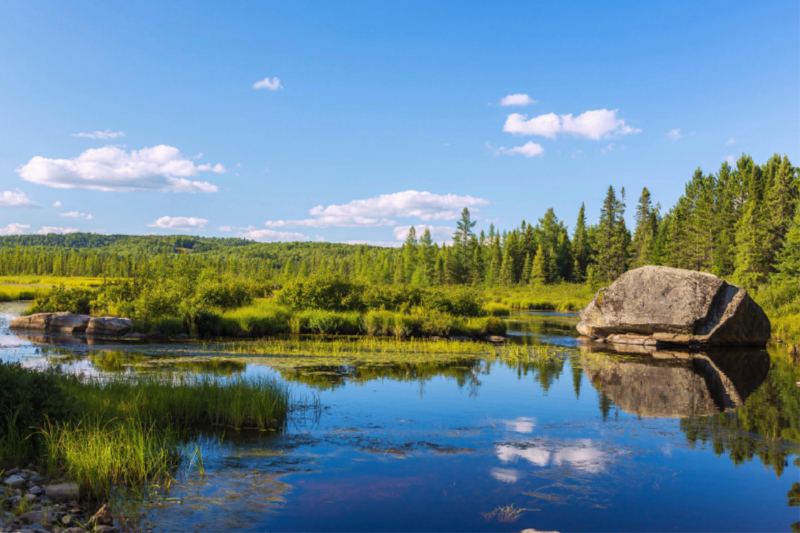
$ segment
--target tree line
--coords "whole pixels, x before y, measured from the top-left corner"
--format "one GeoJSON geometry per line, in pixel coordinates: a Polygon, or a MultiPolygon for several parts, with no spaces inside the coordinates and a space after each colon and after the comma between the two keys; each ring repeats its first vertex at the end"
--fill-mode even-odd
{"type": "Polygon", "coordinates": [[[26,274],[68,276],[136,277],[137,273],[173,261],[178,257],[218,272],[258,278],[280,284],[317,273],[334,274],[377,284],[515,286],[558,283],[564,281],[595,284],[610,282],[628,269],[651,264],[712,272],[750,288],[758,287],[772,276],[800,277],[800,224],[798,172],[786,156],[775,155],[760,166],[745,154],[733,166],[725,162],[716,173],[695,172],[676,204],[664,214],[644,187],[635,208],[632,232],[625,224],[626,192],[609,186],[596,224],[588,224],[584,205],[580,208],[572,234],[551,208],[534,224],[524,221],[516,228],[501,232],[492,225],[476,234],[470,210],[464,209],[450,244],[435,243],[428,228],[420,236],[412,226],[403,245],[398,249],[331,243],[254,243],[245,240],[175,236],[165,237],[101,236],[89,235],[0,237],[0,275],[26,274]]]}

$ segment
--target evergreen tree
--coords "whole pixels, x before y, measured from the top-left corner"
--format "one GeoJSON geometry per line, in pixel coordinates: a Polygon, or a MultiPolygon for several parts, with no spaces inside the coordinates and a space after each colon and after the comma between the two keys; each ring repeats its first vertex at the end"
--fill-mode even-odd
{"type": "Polygon", "coordinates": [[[547,268],[544,247],[540,244],[531,265],[531,272],[529,278],[529,285],[538,285],[545,284],[547,280],[547,268]]]}
{"type": "Polygon", "coordinates": [[[503,255],[502,265],[500,271],[499,281],[502,286],[510,286],[515,283],[514,276],[515,265],[514,264],[514,257],[512,253],[510,253],[510,247],[506,245],[503,255]]]}
{"type": "Polygon", "coordinates": [[[523,268],[521,280],[520,280],[522,284],[526,285],[530,283],[531,270],[532,266],[530,253],[526,254],[525,262],[523,268]]]}
{"type": "Polygon", "coordinates": [[[574,262],[573,275],[573,280],[577,282],[584,281],[586,274],[586,269],[589,263],[590,257],[588,241],[588,235],[586,225],[585,206],[582,202],[579,212],[572,241],[572,249],[574,262]]]}
{"type": "Polygon", "coordinates": [[[601,277],[607,281],[613,281],[627,270],[628,256],[628,247],[630,236],[625,226],[624,217],[625,203],[617,198],[613,186],[610,186],[603,204],[598,231],[597,253],[598,257],[597,264],[601,277]]]}
{"type": "Polygon", "coordinates": [[[781,277],[797,282],[800,278],[800,201],[796,202],[794,219],[787,231],[782,251],[778,255],[777,269],[781,277]]]}
{"type": "Polygon", "coordinates": [[[654,264],[654,251],[658,222],[658,217],[656,209],[652,205],[650,192],[644,187],[638,203],[635,216],[636,224],[633,238],[631,263],[633,268],[654,264]]]}
{"type": "Polygon", "coordinates": [[[775,164],[774,174],[767,196],[767,209],[769,216],[770,251],[767,260],[772,265],[774,256],[779,252],[791,224],[798,195],[796,185],[795,170],[785,155],[782,160],[777,153],[772,160],[777,159],[780,164],[775,164]]]}
{"type": "Polygon", "coordinates": [[[453,238],[453,246],[456,256],[453,266],[453,271],[454,281],[458,282],[462,280],[466,280],[469,276],[470,264],[472,258],[469,250],[471,239],[473,235],[472,229],[477,223],[471,219],[469,210],[465,207],[462,211],[461,219],[457,221],[457,228],[453,238]]]}

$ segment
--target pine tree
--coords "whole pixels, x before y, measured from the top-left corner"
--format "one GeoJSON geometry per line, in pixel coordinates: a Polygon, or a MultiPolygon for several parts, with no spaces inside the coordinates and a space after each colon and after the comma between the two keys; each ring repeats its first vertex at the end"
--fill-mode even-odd
{"type": "Polygon", "coordinates": [[[657,213],[652,205],[650,192],[644,187],[638,203],[635,216],[636,224],[633,238],[631,263],[633,268],[654,264],[654,248],[658,222],[657,217],[657,213]]]}
{"type": "Polygon", "coordinates": [[[531,270],[532,266],[530,252],[526,256],[525,261],[522,272],[521,283],[522,284],[526,285],[530,283],[531,270]]]}
{"type": "Polygon", "coordinates": [[[487,277],[487,283],[490,287],[500,283],[500,274],[502,266],[502,255],[499,238],[495,235],[493,239],[491,261],[489,269],[489,274],[487,277]]]}
{"type": "Polygon", "coordinates": [[[588,236],[586,226],[585,206],[582,202],[579,212],[572,243],[572,250],[574,262],[573,273],[573,280],[577,282],[584,281],[586,274],[586,269],[589,263],[589,255],[588,236]]]}
{"type": "Polygon", "coordinates": [[[789,280],[797,281],[800,280],[800,201],[796,202],[794,219],[787,231],[782,249],[778,256],[777,268],[779,275],[789,280]]]}
{"type": "Polygon", "coordinates": [[[457,228],[453,238],[453,246],[456,256],[453,263],[453,273],[454,281],[458,282],[465,280],[469,277],[470,264],[472,257],[469,251],[471,240],[473,236],[472,228],[476,225],[476,221],[471,220],[470,211],[466,207],[462,210],[461,219],[457,221],[457,228]]]}
{"type": "Polygon", "coordinates": [[[411,226],[408,232],[405,244],[403,248],[403,255],[405,283],[411,283],[416,266],[417,255],[417,240],[415,227],[411,226]]]}
{"type": "Polygon", "coordinates": [[[598,256],[598,268],[603,279],[607,281],[613,281],[627,270],[630,236],[626,229],[623,215],[625,207],[624,201],[619,200],[612,186],[610,186],[602,208],[598,232],[597,252],[598,256]]]}
{"type": "Polygon", "coordinates": [[[499,281],[502,286],[510,286],[515,283],[514,276],[515,265],[514,264],[514,256],[510,251],[509,246],[506,246],[503,255],[502,265],[500,271],[499,281]]]}
{"type": "Polygon", "coordinates": [[[546,283],[547,279],[547,268],[544,247],[540,244],[531,265],[531,272],[529,278],[529,285],[541,285],[546,283]]]}
{"type": "Polygon", "coordinates": [[[780,163],[775,170],[771,185],[767,194],[767,209],[769,216],[770,252],[767,261],[772,265],[774,256],[780,251],[782,244],[791,224],[798,195],[796,187],[795,170],[785,155],[781,160],[777,153],[773,159],[777,159],[780,163]]]}
{"type": "Polygon", "coordinates": [[[766,261],[766,254],[767,234],[764,230],[761,221],[759,203],[750,197],[745,204],[745,211],[737,225],[736,238],[736,249],[734,279],[741,285],[747,289],[752,290],[756,288],[765,281],[768,268],[766,261]]]}

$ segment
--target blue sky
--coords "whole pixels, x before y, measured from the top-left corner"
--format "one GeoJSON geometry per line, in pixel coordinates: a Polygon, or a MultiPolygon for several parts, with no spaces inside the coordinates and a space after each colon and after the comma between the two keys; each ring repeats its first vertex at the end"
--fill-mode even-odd
{"type": "Polygon", "coordinates": [[[264,241],[296,239],[395,243],[409,225],[431,225],[439,241],[445,239],[460,208],[471,205],[484,229],[492,222],[505,229],[539,218],[549,206],[572,228],[582,201],[590,221],[595,222],[608,185],[627,188],[629,213],[644,185],[663,206],[672,206],[696,167],[715,172],[726,158],[749,153],[760,163],[777,151],[800,163],[800,8],[797,2],[453,2],[449,3],[301,2],[65,2],[7,1],[0,3],[0,234],[71,231],[242,236],[264,241]]]}

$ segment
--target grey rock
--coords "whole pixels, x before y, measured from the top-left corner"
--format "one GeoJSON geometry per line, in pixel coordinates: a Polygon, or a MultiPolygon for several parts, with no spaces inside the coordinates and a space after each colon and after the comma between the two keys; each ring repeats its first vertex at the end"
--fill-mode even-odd
{"type": "Polygon", "coordinates": [[[37,501],[39,497],[40,496],[30,493],[24,495],[24,499],[28,501],[37,501]]]}
{"type": "Polygon", "coordinates": [[[483,340],[488,342],[497,343],[502,343],[506,341],[506,337],[497,335],[488,335],[483,337],[483,340]]]}
{"type": "Polygon", "coordinates": [[[26,479],[18,475],[13,475],[5,479],[4,484],[9,487],[14,489],[25,486],[27,484],[26,479]]]}
{"type": "Polygon", "coordinates": [[[132,332],[124,335],[124,339],[136,340],[140,340],[148,338],[147,337],[147,335],[137,332],[132,332]]]}
{"type": "Polygon", "coordinates": [[[69,501],[77,499],[79,496],[79,489],[77,484],[71,483],[64,483],[60,484],[47,486],[45,493],[48,499],[59,501],[69,501]]]}
{"type": "Polygon", "coordinates": [[[5,475],[10,476],[17,474],[20,471],[19,468],[13,468],[6,471],[5,470],[5,475]]]}
{"type": "Polygon", "coordinates": [[[28,492],[31,494],[37,495],[37,496],[43,493],[44,492],[42,488],[38,486],[34,486],[30,488],[28,492]]]}
{"type": "Polygon", "coordinates": [[[659,266],[646,266],[625,273],[607,288],[600,289],[591,302],[581,312],[581,321],[577,328],[581,334],[595,339],[604,338],[613,343],[652,345],[649,341],[670,344],[715,346],[764,346],[769,339],[771,330],[769,321],[762,309],[752,300],[745,289],[731,284],[711,274],[659,266]]]}
{"type": "Polygon", "coordinates": [[[125,335],[130,331],[132,323],[130,319],[126,318],[112,317],[94,317],[89,320],[86,330],[86,334],[117,335],[125,335]]]}
{"type": "Polygon", "coordinates": [[[94,528],[95,533],[116,533],[118,529],[114,527],[109,525],[99,525],[94,528]]]}
{"type": "Polygon", "coordinates": [[[51,511],[40,510],[36,511],[31,511],[20,516],[20,521],[24,524],[36,524],[40,523],[47,524],[54,524],[56,521],[55,513],[51,511]]]}

